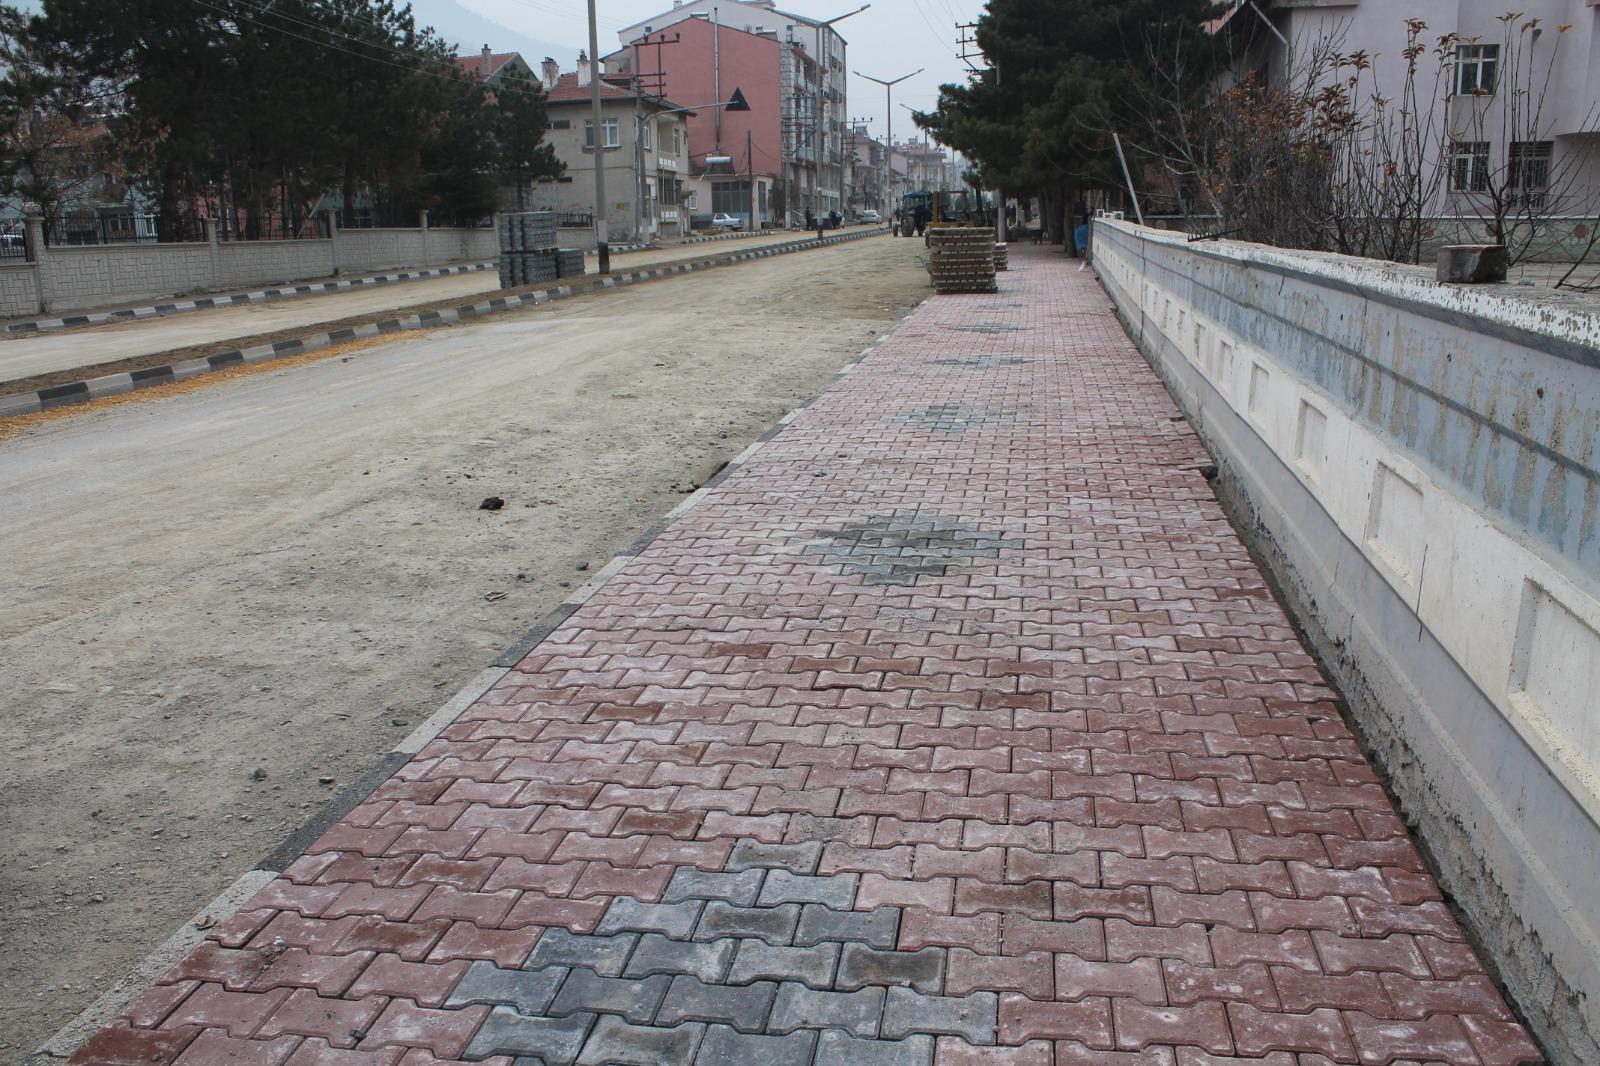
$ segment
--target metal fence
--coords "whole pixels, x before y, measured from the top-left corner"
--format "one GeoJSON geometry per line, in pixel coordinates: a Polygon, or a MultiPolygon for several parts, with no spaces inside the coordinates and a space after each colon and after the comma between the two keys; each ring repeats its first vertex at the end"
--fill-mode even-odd
{"type": "Polygon", "coordinates": [[[592,213],[572,212],[557,212],[557,226],[567,228],[591,228],[594,224],[594,217],[592,213]]]}
{"type": "Polygon", "coordinates": [[[25,261],[29,258],[27,246],[26,224],[19,220],[0,222],[0,260],[14,260],[25,261]]]}

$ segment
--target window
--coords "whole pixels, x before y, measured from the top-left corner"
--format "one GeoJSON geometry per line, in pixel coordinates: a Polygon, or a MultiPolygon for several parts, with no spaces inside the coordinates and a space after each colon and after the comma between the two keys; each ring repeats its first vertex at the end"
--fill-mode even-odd
{"type": "Polygon", "coordinates": [[[1513,142],[1510,147],[1509,158],[1509,186],[1514,196],[1530,206],[1543,207],[1550,180],[1553,151],[1553,141],[1513,142]]]}
{"type": "Polygon", "coordinates": [[[744,181],[714,183],[712,189],[713,213],[746,214],[750,211],[749,183],[744,181]]]}
{"type": "Polygon", "coordinates": [[[642,147],[646,150],[653,150],[654,144],[654,134],[655,124],[653,120],[645,119],[640,121],[640,130],[642,142],[642,147]]]}
{"type": "Polygon", "coordinates": [[[672,130],[672,154],[676,157],[683,155],[684,147],[683,143],[684,137],[684,130],[680,127],[674,126],[672,130]]]}
{"type": "MultiPolygon", "coordinates": [[[[616,148],[620,146],[620,137],[618,120],[614,118],[606,118],[602,120],[603,126],[604,148],[616,148]]],[[[593,119],[584,121],[585,138],[583,146],[587,149],[593,149],[594,142],[593,119]]]]}
{"type": "Polygon", "coordinates": [[[1456,95],[1492,95],[1496,89],[1500,46],[1496,44],[1478,44],[1474,45],[1458,45],[1456,49],[1455,80],[1454,91],[1456,95]]]}
{"type": "Polygon", "coordinates": [[[551,128],[557,130],[566,130],[571,128],[571,121],[567,119],[557,119],[552,122],[551,128]]]}
{"type": "Polygon", "coordinates": [[[1489,142],[1457,142],[1451,159],[1450,190],[1456,192],[1485,192],[1488,186],[1489,142]]]}

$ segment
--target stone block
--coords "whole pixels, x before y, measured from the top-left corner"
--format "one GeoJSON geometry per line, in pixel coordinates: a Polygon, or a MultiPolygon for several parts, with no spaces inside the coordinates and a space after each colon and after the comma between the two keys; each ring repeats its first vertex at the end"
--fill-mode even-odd
{"type": "Polygon", "coordinates": [[[625,971],[626,976],[636,978],[661,973],[672,975],[689,974],[707,982],[720,982],[727,973],[739,941],[728,939],[706,942],[695,942],[669,939],[658,934],[647,934],[641,940],[629,961],[625,971]]]}
{"type": "Polygon", "coordinates": [[[726,1026],[712,1025],[707,1028],[693,1066],[810,1066],[817,1037],[815,1032],[799,1031],[783,1036],[763,1036],[740,1033],[726,1026]]]}
{"type": "Polygon", "coordinates": [[[813,904],[802,907],[799,924],[794,936],[794,944],[805,946],[825,941],[860,942],[878,948],[893,948],[897,943],[900,909],[895,907],[879,907],[869,911],[837,911],[824,906],[813,904]]]}
{"type": "Polygon", "coordinates": [[[1472,284],[1502,282],[1506,280],[1509,265],[1507,251],[1503,245],[1452,245],[1439,248],[1436,276],[1440,283],[1472,284]]]}
{"type": "Polygon", "coordinates": [[[845,943],[835,986],[842,990],[851,990],[869,985],[906,986],[927,994],[936,995],[942,991],[945,966],[944,949],[929,947],[916,951],[877,950],[860,943],[845,943]]]}
{"type": "Polygon", "coordinates": [[[579,1066],[662,1066],[666,1064],[689,1063],[693,1061],[705,1027],[696,1023],[688,1023],[672,1028],[659,1028],[631,1024],[613,1016],[602,1016],[595,1026],[577,1061],[579,1066]]]}
{"type": "Polygon", "coordinates": [[[640,939],[637,934],[623,934],[612,936],[601,936],[574,934],[560,928],[545,929],[522,968],[529,970],[552,966],[577,967],[589,969],[603,976],[615,977],[620,975],[629,956],[640,939]]]}
{"type": "Polygon", "coordinates": [[[800,906],[791,904],[770,908],[749,908],[737,907],[718,901],[707,902],[693,938],[697,941],[708,941],[727,937],[758,938],[775,945],[791,944],[800,916],[800,906]]]}
{"type": "Polygon", "coordinates": [[[751,840],[741,840],[733,848],[725,867],[728,871],[739,871],[762,868],[781,869],[798,874],[809,874],[814,873],[820,860],[823,846],[822,842],[814,842],[795,844],[769,844],[751,840]]]}
{"type": "Polygon", "coordinates": [[[860,1039],[835,1029],[821,1034],[813,1066],[931,1066],[935,1049],[933,1039],[924,1035],[902,1040],[860,1039]]]}
{"type": "Polygon", "coordinates": [[[575,970],[570,973],[549,1009],[551,1014],[559,1016],[582,1012],[593,1013],[620,1014],[631,1022],[646,1024],[654,1019],[656,1012],[670,985],[671,978],[664,974],[642,979],[611,978],[602,977],[585,970],[575,970]]]}
{"type": "Polygon", "coordinates": [[[489,1056],[504,1055],[541,1060],[548,1066],[570,1066],[575,1060],[596,1017],[587,1013],[578,1013],[560,1018],[541,1017],[529,1018],[505,1007],[497,1007],[490,1014],[478,1031],[464,1053],[468,1059],[479,1060],[489,1056]]]}
{"type": "Polygon", "coordinates": [[[833,992],[812,990],[799,983],[784,983],[779,988],[768,1024],[768,1032],[781,1034],[804,1028],[819,1029],[843,1029],[856,1036],[877,1037],[885,1001],[884,990],[880,988],[867,988],[854,992],[833,992]]]}
{"type": "Polygon", "coordinates": [[[761,869],[751,869],[735,873],[706,872],[695,868],[686,867],[676,870],[662,898],[662,902],[670,904],[692,899],[709,900],[721,900],[737,906],[751,906],[755,904],[765,872],[761,869]]]}
{"type": "Polygon", "coordinates": [[[883,1022],[883,1035],[888,1038],[898,1038],[916,1034],[943,1034],[959,1036],[976,1045],[991,1045],[995,1043],[998,1020],[998,996],[991,992],[974,992],[962,997],[928,996],[906,988],[892,987],[888,989],[883,1022]]]}
{"type": "Polygon", "coordinates": [[[487,961],[474,961],[445,1002],[446,1007],[457,1007],[476,1003],[508,1005],[525,1014],[533,1015],[542,1013],[555,996],[557,989],[569,971],[559,965],[532,970],[514,970],[502,969],[487,961]]]}
{"type": "Polygon", "coordinates": [[[738,942],[738,949],[728,976],[729,983],[736,984],[762,979],[799,982],[816,989],[831,988],[839,957],[839,944],[825,943],[809,947],[774,946],[757,939],[746,939],[738,942]]]}
{"type": "Polygon", "coordinates": [[[687,975],[674,978],[657,1016],[658,1025],[670,1025],[685,1021],[714,1022],[730,1025],[741,1031],[758,1033],[764,1031],[778,985],[771,982],[758,982],[747,985],[723,985],[707,984],[687,975]]]}
{"type": "Polygon", "coordinates": [[[657,933],[677,939],[687,939],[694,929],[704,903],[695,899],[671,904],[642,903],[629,897],[614,898],[595,931],[601,935],[626,932],[657,933]]]}
{"type": "Polygon", "coordinates": [[[769,872],[761,890],[759,902],[761,906],[773,906],[785,903],[817,904],[841,911],[849,910],[853,905],[859,881],[859,875],[842,873],[824,877],[793,874],[787,870],[776,869],[769,872]]]}

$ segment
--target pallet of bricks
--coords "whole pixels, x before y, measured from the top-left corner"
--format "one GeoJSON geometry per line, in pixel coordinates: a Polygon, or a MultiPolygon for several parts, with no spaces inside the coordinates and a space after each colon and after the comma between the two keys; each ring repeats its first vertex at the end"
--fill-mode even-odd
{"type": "Polygon", "coordinates": [[[997,241],[994,246],[994,258],[995,270],[998,272],[1008,270],[1008,244],[997,241]]]}
{"type": "Polygon", "coordinates": [[[939,294],[962,293],[992,293],[997,291],[995,276],[995,231],[980,227],[937,227],[928,228],[929,270],[934,288],[939,294]]]}
{"type": "Polygon", "coordinates": [[[499,244],[498,266],[500,288],[507,289],[547,283],[568,276],[581,275],[583,271],[582,250],[557,248],[557,229],[554,211],[532,211],[501,214],[497,221],[499,244]]]}

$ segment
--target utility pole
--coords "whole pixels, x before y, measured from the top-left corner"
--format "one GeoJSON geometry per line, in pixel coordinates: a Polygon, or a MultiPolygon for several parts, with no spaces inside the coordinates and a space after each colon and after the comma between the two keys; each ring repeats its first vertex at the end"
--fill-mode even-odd
{"type": "Polygon", "coordinates": [[[922,72],[926,68],[918,68],[917,70],[897,78],[887,80],[878,78],[855,71],[856,75],[884,86],[886,94],[886,119],[885,152],[886,178],[885,184],[886,200],[892,200],[892,184],[893,180],[892,159],[893,151],[892,128],[892,87],[897,84],[922,72]]]}
{"type": "Polygon", "coordinates": [[[596,10],[596,0],[587,0],[590,70],[591,107],[594,136],[595,213],[598,268],[600,274],[608,274],[610,269],[604,172],[604,131],[602,119],[601,80],[599,73],[598,40],[596,10]]]}
{"type": "Polygon", "coordinates": [[[758,218],[758,205],[753,174],[753,140],[752,131],[747,128],[747,193],[750,211],[749,231],[754,232],[759,229],[758,218]]]}
{"type": "Polygon", "coordinates": [[[854,10],[838,16],[815,23],[816,55],[819,72],[816,126],[819,137],[812,142],[817,153],[817,178],[813,187],[813,206],[815,215],[821,216],[821,180],[830,139],[827,117],[827,85],[832,80],[831,61],[831,42],[825,56],[823,49],[823,33],[825,29],[832,33],[831,27],[836,23],[860,13],[871,7],[869,2],[854,10]]]}

